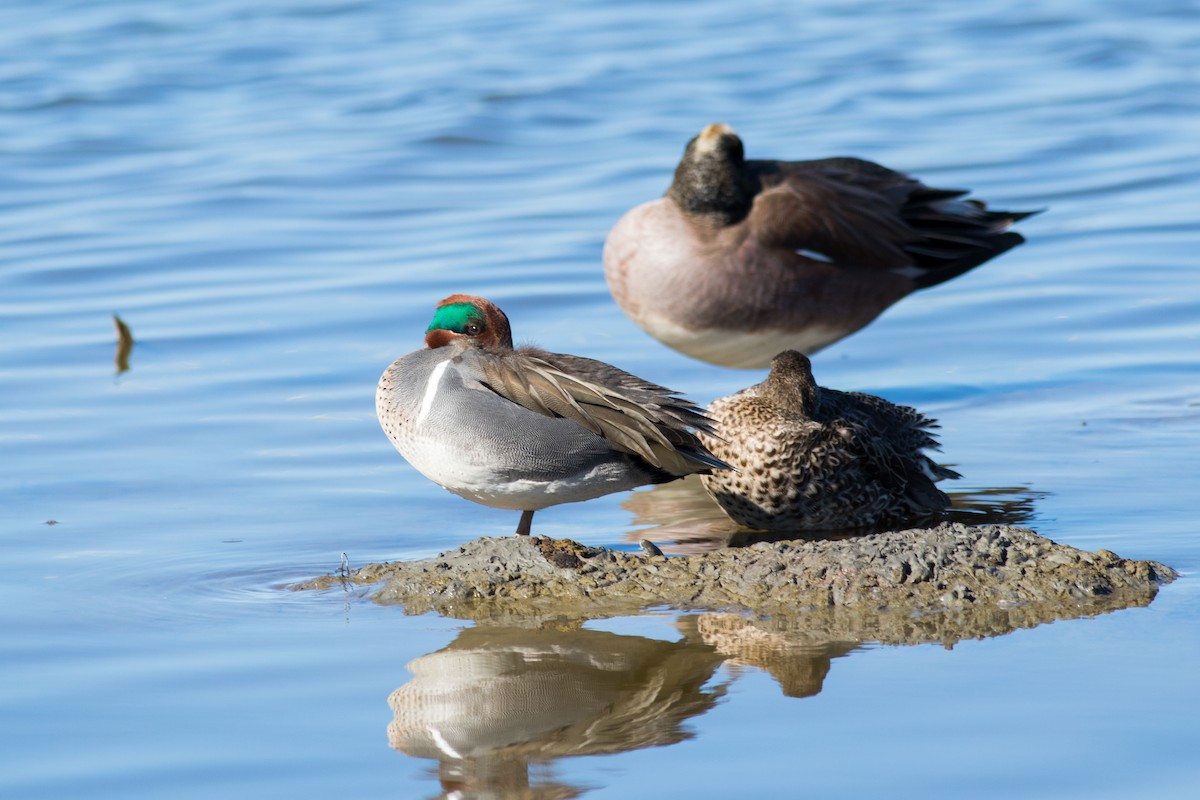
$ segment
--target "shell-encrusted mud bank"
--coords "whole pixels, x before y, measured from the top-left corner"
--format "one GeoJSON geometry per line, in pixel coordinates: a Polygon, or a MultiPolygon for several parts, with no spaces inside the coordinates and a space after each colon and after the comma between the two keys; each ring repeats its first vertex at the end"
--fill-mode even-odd
{"type": "Polygon", "coordinates": [[[481,538],[425,561],[376,564],[306,582],[296,588],[327,588],[348,582],[375,586],[371,598],[382,604],[403,604],[409,613],[434,612],[465,619],[602,617],[660,605],[686,610],[737,611],[772,617],[771,627],[782,635],[797,615],[804,617],[802,628],[822,640],[944,641],[993,635],[1046,622],[1149,604],[1161,585],[1177,577],[1172,569],[1158,562],[1123,559],[1106,550],[1090,553],[1052,542],[1023,527],[947,525],[832,541],[782,541],[689,556],[663,557],[592,548],[570,540],[535,537],[481,538]]]}

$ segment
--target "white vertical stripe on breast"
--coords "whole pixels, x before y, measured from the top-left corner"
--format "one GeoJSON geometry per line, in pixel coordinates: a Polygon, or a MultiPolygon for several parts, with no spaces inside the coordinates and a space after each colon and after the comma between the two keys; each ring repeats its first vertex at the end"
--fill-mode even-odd
{"type": "Polygon", "coordinates": [[[436,365],[432,371],[427,381],[425,392],[423,397],[415,425],[420,426],[428,414],[432,407],[441,379],[451,360],[448,359],[436,365]]]}
{"type": "MultiPolygon", "coordinates": [[[[439,750],[454,759],[462,759],[462,755],[455,749],[451,746],[438,729],[431,726],[427,726],[430,735],[439,750]]],[[[444,362],[438,367],[442,366],[448,362],[444,362]]]]}

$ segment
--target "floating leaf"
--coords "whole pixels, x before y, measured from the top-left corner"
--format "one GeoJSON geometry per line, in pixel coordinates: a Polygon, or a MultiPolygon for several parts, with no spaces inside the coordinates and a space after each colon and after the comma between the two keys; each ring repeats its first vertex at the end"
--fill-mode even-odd
{"type": "Polygon", "coordinates": [[[129,362],[129,356],[134,345],[134,340],[128,325],[114,312],[113,317],[117,335],[117,345],[115,359],[116,369],[118,375],[130,369],[129,362]]]}

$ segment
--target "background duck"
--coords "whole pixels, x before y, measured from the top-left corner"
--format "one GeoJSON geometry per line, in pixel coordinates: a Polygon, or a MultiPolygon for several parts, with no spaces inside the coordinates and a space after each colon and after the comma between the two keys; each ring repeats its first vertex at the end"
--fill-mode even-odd
{"type": "Polygon", "coordinates": [[[735,469],[702,476],[705,488],[732,519],[751,528],[779,531],[822,530],[858,528],[931,516],[946,510],[950,499],[933,484],[939,479],[960,477],[957,472],[936,464],[921,451],[938,447],[930,431],[937,424],[910,407],[896,405],[872,395],[822,388],[814,382],[809,359],[797,351],[784,351],[772,361],[770,374],[763,382],[711,403],[708,411],[722,439],[705,432],[700,435],[713,453],[735,469]]]}
{"type": "Polygon", "coordinates": [[[981,201],[964,198],[968,190],[932,188],[911,177],[869,161],[845,157],[805,161],[745,160],[742,140],[727,124],[712,124],[688,143],[667,195],[626,212],[609,234],[604,251],[605,276],[611,293],[624,312],[645,331],[679,352],[721,366],[762,368],[784,348],[811,354],[862,328],[899,299],[962,274],[1024,241],[1009,225],[1036,212],[992,211],[981,201]]]}
{"type": "Polygon", "coordinates": [[[508,318],[498,307],[484,298],[456,294],[440,302],[425,337],[426,348],[397,360],[383,373],[376,390],[377,417],[398,452],[426,477],[454,493],[487,506],[523,511],[516,534],[528,535],[534,510],[727,467],[702,444],[694,431],[712,431],[703,410],[675,393],[602,362],[527,346],[514,350],[508,318]]]}

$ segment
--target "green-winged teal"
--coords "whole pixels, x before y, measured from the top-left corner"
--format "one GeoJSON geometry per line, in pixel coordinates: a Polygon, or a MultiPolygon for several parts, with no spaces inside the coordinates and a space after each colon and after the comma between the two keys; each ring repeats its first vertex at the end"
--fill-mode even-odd
{"type": "Polygon", "coordinates": [[[509,321],[502,311],[487,299],[455,294],[439,303],[425,336],[426,348],[395,361],[383,374],[376,391],[377,414],[383,428],[399,452],[422,474],[451,492],[490,507],[523,511],[516,534],[529,534],[533,511],[557,504],[581,501],[647,484],[666,482],[688,474],[726,468],[697,438],[696,432],[711,430],[702,409],[672,392],[600,361],[528,347],[513,348],[509,321]]]}

